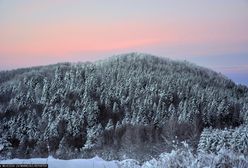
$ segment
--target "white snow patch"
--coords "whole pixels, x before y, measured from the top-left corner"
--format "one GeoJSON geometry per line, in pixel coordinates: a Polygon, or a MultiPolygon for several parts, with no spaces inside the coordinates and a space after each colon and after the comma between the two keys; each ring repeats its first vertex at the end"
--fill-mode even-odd
{"type": "Polygon", "coordinates": [[[56,159],[52,157],[45,158],[25,159],[0,160],[0,164],[48,164],[50,168],[110,168],[162,168],[179,167],[183,167],[198,168],[204,167],[208,168],[213,167],[229,167],[244,168],[248,168],[248,157],[242,154],[235,153],[229,150],[223,149],[216,154],[202,153],[195,154],[189,149],[179,149],[173,151],[170,153],[162,153],[158,158],[154,158],[147,162],[141,163],[136,160],[132,159],[128,159],[121,161],[106,161],[102,159],[97,156],[91,159],[82,159],[64,160],[56,159]]]}
{"type": "Polygon", "coordinates": [[[117,161],[106,161],[96,156],[97,157],[95,157],[91,159],[82,159],[64,160],[56,159],[52,157],[45,158],[41,158],[23,159],[18,159],[4,160],[0,161],[0,164],[48,164],[48,167],[51,168],[77,168],[81,167],[94,168],[118,168],[117,163],[117,161]]]}
{"type": "Polygon", "coordinates": [[[4,148],[4,147],[1,143],[0,145],[0,150],[1,152],[4,148]]]}

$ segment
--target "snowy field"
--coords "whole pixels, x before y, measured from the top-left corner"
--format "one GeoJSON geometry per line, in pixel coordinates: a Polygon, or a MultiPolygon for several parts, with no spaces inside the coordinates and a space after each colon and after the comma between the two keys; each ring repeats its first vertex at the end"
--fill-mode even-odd
{"type": "Polygon", "coordinates": [[[98,157],[97,156],[91,159],[84,159],[64,160],[56,159],[52,157],[45,158],[29,159],[20,159],[4,160],[0,161],[0,164],[48,164],[48,168],[166,168],[179,167],[196,168],[200,168],[204,167],[206,168],[223,167],[248,168],[248,157],[243,155],[239,155],[228,150],[223,149],[218,152],[218,154],[205,154],[203,153],[193,154],[191,150],[187,149],[177,150],[170,153],[162,153],[158,158],[145,162],[141,165],[138,161],[131,159],[120,161],[106,161],[98,157]]]}
{"type": "Polygon", "coordinates": [[[47,158],[43,158],[25,159],[20,159],[4,160],[0,161],[0,164],[48,164],[48,167],[51,168],[118,168],[116,161],[105,161],[102,159],[98,157],[95,157],[91,159],[81,159],[67,160],[63,160],[52,158],[54,157],[51,157],[47,158]]]}

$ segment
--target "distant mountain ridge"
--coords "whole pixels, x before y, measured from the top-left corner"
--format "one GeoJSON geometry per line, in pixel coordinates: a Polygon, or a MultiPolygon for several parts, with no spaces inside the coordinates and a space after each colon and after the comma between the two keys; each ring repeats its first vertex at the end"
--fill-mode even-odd
{"type": "MultiPolygon", "coordinates": [[[[210,150],[205,146],[201,148],[198,144],[200,139],[201,145],[205,144],[206,134],[213,129],[221,130],[226,128],[230,130],[244,127],[248,122],[248,87],[236,84],[224,76],[211,70],[186,62],[173,61],[169,59],[161,58],[146,54],[136,53],[128,53],[93,63],[80,63],[74,64],[68,63],[0,72],[0,143],[2,147],[0,154],[6,158],[23,157],[38,157],[51,155],[61,158],[90,157],[97,154],[105,159],[118,159],[133,158],[141,160],[147,160],[178,145],[180,141],[186,141],[195,149],[210,150]],[[204,129],[204,137],[200,136],[204,129]]],[[[248,145],[242,147],[244,154],[247,150],[248,145]]],[[[215,151],[214,147],[209,151],[215,151]]]]}

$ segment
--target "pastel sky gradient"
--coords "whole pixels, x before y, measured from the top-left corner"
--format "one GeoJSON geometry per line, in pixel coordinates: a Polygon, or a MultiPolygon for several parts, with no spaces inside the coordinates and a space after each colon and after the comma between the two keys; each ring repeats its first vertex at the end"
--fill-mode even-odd
{"type": "Polygon", "coordinates": [[[49,0],[0,0],[0,70],[4,70],[32,66],[50,64],[68,61],[72,62],[85,61],[92,61],[102,59],[117,54],[136,51],[181,60],[186,60],[213,69],[226,75],[237,83],[248,85],[248,0],[188,0],[186,1],[160,0],[49,0]]]}

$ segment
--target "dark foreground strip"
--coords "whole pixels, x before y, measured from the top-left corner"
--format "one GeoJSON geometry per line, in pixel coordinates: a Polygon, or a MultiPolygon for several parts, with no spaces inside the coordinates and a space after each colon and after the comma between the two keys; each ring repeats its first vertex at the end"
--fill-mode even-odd
{"type": "Polygon", "coordinates": [[[48,164],[0,164],[0,168],[48,168],[48,164]]]}

